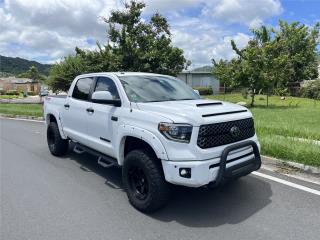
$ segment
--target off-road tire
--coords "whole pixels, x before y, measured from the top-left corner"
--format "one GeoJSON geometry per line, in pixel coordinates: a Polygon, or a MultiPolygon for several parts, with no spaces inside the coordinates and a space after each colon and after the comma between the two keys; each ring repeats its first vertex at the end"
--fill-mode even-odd
{"type": "Polygon", "coordinates": [[[126,191],[129,201],[135,208],[142,212],[148,213],[153,212],[161,208],[167,203],[169,198],[171,194],[171,188],[170,184],[166,182],[164,176],[161,163],[161,160],[157,159],[155,155],[146,150],[138,149],[129,152],[125,158],[124,164],[122,170],[122,176],[124,187],[126,191]],[[134,180],[132,180],[132,171],[137,168],[144,173],[147,182],[146,185],[148,190],[144,199],[139,199],[138,190],[132,187],[134,180]]]}
{"type": "Polygon", "coordinates": [[[62,156],[66,154],[68,152],[69,140],[63,139],[61,137],[58,126],[56,122],[50,122],[47,129],[47,141],[49,149],[52,155],[57,156],[62,156]]]}

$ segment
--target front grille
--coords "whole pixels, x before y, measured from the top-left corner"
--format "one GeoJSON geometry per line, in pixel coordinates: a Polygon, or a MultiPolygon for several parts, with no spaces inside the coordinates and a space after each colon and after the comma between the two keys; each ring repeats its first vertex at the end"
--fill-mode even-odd
{"type": "Polygon", "coordinates": [[[255,132],[254,126],[254,122],[252,118],[245,119],[214,124],[200,125],[197,143],[198,146],[203,149],[215,147],[236,142],[249,138],[254,136],[255,132]],[[240,131],[236,134],[231,134],[231,128],[238,127],[240,131]]]}

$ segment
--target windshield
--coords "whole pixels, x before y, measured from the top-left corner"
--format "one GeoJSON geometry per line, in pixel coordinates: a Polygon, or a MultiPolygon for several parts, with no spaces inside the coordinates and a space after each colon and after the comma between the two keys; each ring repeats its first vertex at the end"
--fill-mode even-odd
{"type": "Polygon", "coordinates": [[[189,100],[193,100],[198,99],[201,97],[193,91],[193,89],[188,86],[182,81],[176,78],[167,76],[138,75],[135,76],[123,76],[119,77],[121,82],[128,97],[130,101],[135,102],[157,102],[168,101],[189,100]]]}

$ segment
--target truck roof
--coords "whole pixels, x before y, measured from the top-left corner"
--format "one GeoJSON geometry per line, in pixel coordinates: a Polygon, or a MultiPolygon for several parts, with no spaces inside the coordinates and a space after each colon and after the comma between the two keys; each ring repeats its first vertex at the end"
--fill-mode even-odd
{"type": "Polygon", "coordinates": [[[123,76],[132,76],[145,75],[162,76],[166,76],[162,74],[153,73],[141,72],[96,72],[94,73],[88,73],[79,75],[76,77],[84,77],[93,76],[97,76],[105,74],[112,74],[118,76],[118,77],[123,76]]]}

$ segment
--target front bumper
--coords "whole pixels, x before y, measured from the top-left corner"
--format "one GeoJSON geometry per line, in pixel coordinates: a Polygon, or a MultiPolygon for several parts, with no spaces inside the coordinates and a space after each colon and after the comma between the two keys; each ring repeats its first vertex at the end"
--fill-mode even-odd
{"type": "Polygon", "coordinates": [[[258,145],[253,141],[249,140],[231,145],[225,148],[222,153],[220,158],[216,158],[202,161],[170,161],[162,160],[162,164],[166,181],[178,185],[182,185],[190,187],[198,187],[209,184],[212,186],[218,186],[226,180],[228,179],[242,176],[259,169],[261,165],[261,160],[258,145]],[[185,168],[191,169],[191,177],[188,178],[180,176],[180,169],[185,168]]]}

